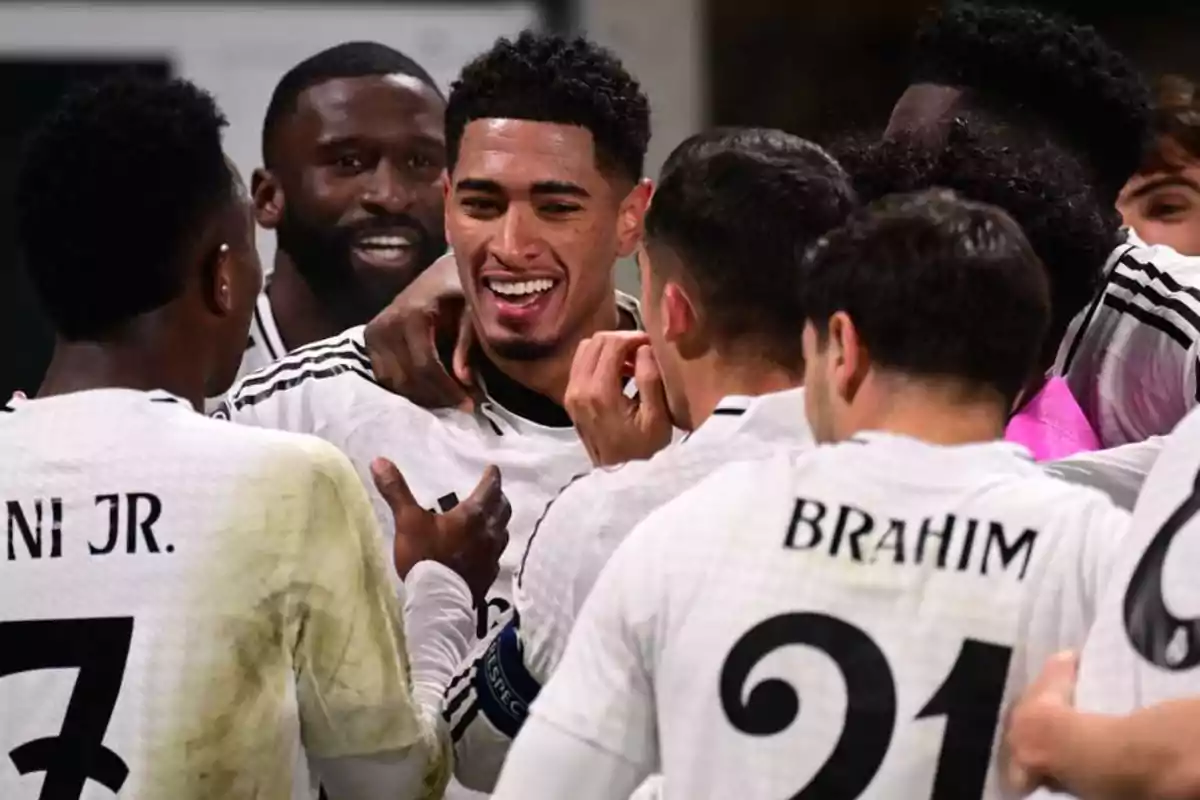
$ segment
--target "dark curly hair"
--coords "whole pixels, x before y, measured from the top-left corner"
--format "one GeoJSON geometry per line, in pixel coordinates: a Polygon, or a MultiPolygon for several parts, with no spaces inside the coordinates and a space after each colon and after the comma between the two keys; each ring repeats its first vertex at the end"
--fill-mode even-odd
{"type": "Polygon", "coordinates": [[[748,341],[778,364],[799,370],[804,362],[798,323],[803,317],[803,289],[799,280],[799,264],[806,251],[821,235],[843,222],[858,203],[846,172],[820,147],[793,135],[772,129],[730,128],[709,131],[689,137],[672,152],[664,166],[645,222],[648,248],[665,245],[678,255],[719,335],[730,341],[748,341]]]}
{"type": "Polygon", "coordinates": [[[1071,320],[1090,302],[1098,288],[1107,258],[1120,242],[1120,217],[1113,207],[1099,200],[1088,181],[1088,172],[1068,150],[1048,141],[1035,148],[1008,146],[1002,142],[1005,132],[998,121],[993,128],[978,120],[956,120],[945,143],[937,145],[899,140],[847,139],[832,148],[849,173],[864,203],[892,194],[940,187],[952,190],[964,198],[1002,208],[1019,223],[1046,270],[1050,286],[1052,313],[1041,364],[1048,367],[1071,320]]]}
{"type": "Polygon", "coordinates": [[[1113,203],[1128,177],[1136,171],[1149,133],[1151,99],[1149,89],[1132,62],[1106,42],[1093,28],[1027,8],[998,8],[969,3],[957,3],[924,19],[917,35],[913,82],[959,87],[967,91],[967,102],[992,107],[1010,118],[1023,114],[1039,122],[1086,161],[1099,190],[1113,203]]]}
{"type": "Polygon", "coordinates": [[[447,149],[450,167],[456,163],[465,125],[476,119],[507,118],[576,125],[591,131],[602,167],[614,167],[634,182],[642,177],[644,159],[650,136],[650,105],[639,84],[612,53],[582,37],[571,39],[524,30],[515,40],[500,38],[492,48],[465,66],[458,80],[452,84],[445,117],[447,149]]]}
{"type": "Polygon", "coordinates": [[[24,261],[40,300],[59,334],[67,340],[102,340],[130,319],[164,305],[180,294],[186,277],[178,262],[206,220],[233,201],[235,184],[222,149],[221,132],[227,122],[210,95],[189,82],[123,75],[69,94],[29,139],[16,180],[16,230],[24,261]]]}
{"type": "Polygon", "coordinates": [[[990,389],[1002,396],[1007,408],[1030,379],[1046,327],[1050,304],[1044,271],[1019,226],[1000,208],[964,199],[947,190],[936,190],[884,197],[857,213],[814,246],[802,264],[801,275],[807,297],[806,319],[813,324],[820,342],[828,341],[830,317],[839,310],[849,315],[873,363],[907,376],[955,381],[967,390],[990,389]]]}

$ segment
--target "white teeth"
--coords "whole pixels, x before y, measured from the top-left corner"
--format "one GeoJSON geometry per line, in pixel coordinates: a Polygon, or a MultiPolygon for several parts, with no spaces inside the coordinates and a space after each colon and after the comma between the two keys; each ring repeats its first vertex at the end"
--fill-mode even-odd
{"type": "Polygon", "coordinates": [[[555,281],[548,279],[540,279],[521,281],[503,281],[490,278],[487,282],[489,288],[494,292],[501,295],[515,297],[543,293],[554,287],[555,281]]]}
{"type": "Polygon", "coordinates": [[[404,257],[406,250],[401,248],[370,248],[373,257],[377,257],[383,260],[398,260],[404,257]]]}
{"type": "Polygon", "coordinates": [[[407,237],[399,236],[378,236],[361,239],[359,245],[363,247],[376,248],[401,248],[411,246],[411,242],[407,237]]]}

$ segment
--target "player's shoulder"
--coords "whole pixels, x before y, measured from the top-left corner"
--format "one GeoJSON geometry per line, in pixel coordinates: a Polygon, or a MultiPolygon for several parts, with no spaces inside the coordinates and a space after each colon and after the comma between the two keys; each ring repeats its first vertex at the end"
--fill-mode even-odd
{"type": "Polygon", "coordinates": [[[353,468],[344,454],[329,442],[312,435],[262,427],[231,424],[227,421],[196,414],[181,422],[190,429],[190,439],[198,444],[200,449],[210,451],[232,469],[253,473],[259,470],[267,471],[276,477],[290,475],[297,479],[309,481],[318,478],[344,479],[347,474],[353,478],[355,474],[353,468]]]}
{"type": "Polygon", "coordinates": [[[355,326],[338,335],[297,348],[282,358],[241,377],[228,393],[222,407],[214,416],[228,416],[233,413],[268,402],[283,402],[332,386],[330,379],[364,381],[369,384],[377,384],[364,339],[364,326],[355,326]]]}

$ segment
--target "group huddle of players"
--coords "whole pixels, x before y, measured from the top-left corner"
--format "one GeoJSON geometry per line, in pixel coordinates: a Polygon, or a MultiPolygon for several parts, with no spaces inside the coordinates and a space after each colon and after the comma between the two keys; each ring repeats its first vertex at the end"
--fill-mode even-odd
{"type": "Polygon", "coordinates": [[[30,141],[17,178],[16,221],[24,260],[58,341],[37,396],[13,398],[0,414],[0,494],[6,516],[0,561],[0,796],[5,800],[387,798],[981,798],[1063,791],[1082,798],[1191,797],[1200,792],[1200,599],[1187,567],[1200,562],[1200,416],[1189,415],[1200,392],[1200,262],[1125,231],[1113,205],[1150,139],[1150,96],[1134,66],[1089,29],[1028,11],[957,5],[922,22],[912,78],[882,135],[850,137],[827,149],[779,130],[726,127],[680,142],[653,181],[643,176],[651,104],[615,56],[587,40],[524,32],[472,60],[445,96],[417,63],[378,43],[344,43],[301,62],[280,81],[264,117],[262,164],[246,182],[222,152],[223,117],[210,95],[188,81],[124,77],[67,96],[30,141]],[[1047,457],[1011,440],[1011,422],[1032,409],[1051,440],[1075,423],[1047,409],[1065,391],[1097,442],[1047,457]],[[254,241],[257,226],[276,232],[278,249],[266,288],[254,241]],[[641,298],[615,291],[614,262],[636,257],[641,298]]]}

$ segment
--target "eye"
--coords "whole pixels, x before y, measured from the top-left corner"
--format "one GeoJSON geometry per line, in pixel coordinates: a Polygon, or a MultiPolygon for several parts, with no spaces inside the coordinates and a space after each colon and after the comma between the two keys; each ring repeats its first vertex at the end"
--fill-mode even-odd
{"type": "Polygon", "coordinates": [[[580,211],[582,207],[576,203],[558,202],[548,202],[540,206],[539,209],[542,213],[553,215],[562,215],[580,211]]]}
{"type": "Polygon", "coordinates": [[[498,215],[502,210],[501,204],[494,199],[480,196],[466,196],[459,199],[459,205],[471,215],[476,217],[493,216],[498,215]]]}
{"type": "Polygon", "coordinates": [[[421,170],[431,168],[437,166],[432,158],[424,154],[414,154],[408,158],[407,164],[409,168],[416,170],[421,170]]]}
{"type": "Polygon", "coordinates": [[[366,166],[365,160],[360,156],[356,154],[340,154],[333,161],[333,165],[339,170],[347,172],[360,172],[364,170],[366,166]]]}

